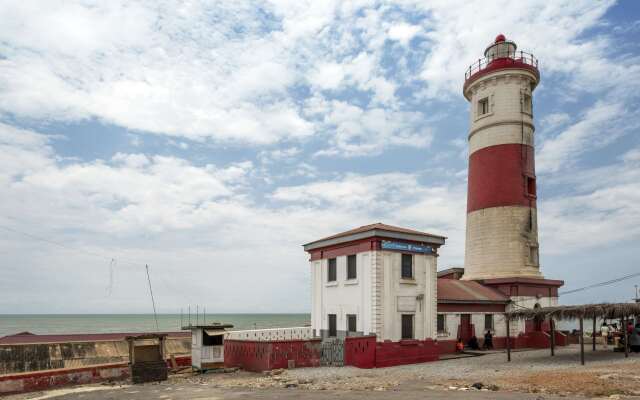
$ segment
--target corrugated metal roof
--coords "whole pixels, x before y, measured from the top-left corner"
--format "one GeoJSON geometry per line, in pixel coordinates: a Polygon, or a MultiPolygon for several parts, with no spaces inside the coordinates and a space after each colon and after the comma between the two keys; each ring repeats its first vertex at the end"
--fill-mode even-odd
{"type": "Polygon", "coordinates": [[[455,301],[460,302],[507,302],[509,298],[496,290],[474,281],[466,281],[451,279],[437,279],[437,296],[439,302],[455,301]]]}

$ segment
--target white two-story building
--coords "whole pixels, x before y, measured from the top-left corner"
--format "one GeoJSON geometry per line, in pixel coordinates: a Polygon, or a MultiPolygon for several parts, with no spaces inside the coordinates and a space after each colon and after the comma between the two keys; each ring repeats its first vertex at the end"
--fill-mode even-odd
{"type": "Polygon", "coordinates": [[[445,242],[446,237],[378,223],[361,227],[306,244],[303,249],[310,254],[312,293],[311,322],[315,335],[325,338],[375,334],[378,341],[410,339],[436,339],[437,292],[437,251],[445,242]]]}

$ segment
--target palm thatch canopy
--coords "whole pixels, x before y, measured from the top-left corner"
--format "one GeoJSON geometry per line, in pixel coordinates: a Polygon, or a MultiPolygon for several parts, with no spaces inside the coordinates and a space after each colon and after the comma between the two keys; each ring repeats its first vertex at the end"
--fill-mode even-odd
{"type": "Polygon", "coordinates": [[[602,304],[572,305],[565,306],[543,307],[531,309],[520,309],[507,313],[507,317],[512,320],[533,319],[543,319],[552,318],[556,320],[573,320],[583,318],[589,319],[594,318],[617,319],[636,315],[640,317],[640,303],[604,303],[602,304]]]}

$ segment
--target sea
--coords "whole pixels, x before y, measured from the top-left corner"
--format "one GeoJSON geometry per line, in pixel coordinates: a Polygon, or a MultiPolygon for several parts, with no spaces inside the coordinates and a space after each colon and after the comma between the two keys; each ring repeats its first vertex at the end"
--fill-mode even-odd
{"type": "Polygon", "coordinates": [[[21,332],[30,332],[36,334],[105,333],[127,333],[163,331],[180,331],[181,327],[190,324],[208,324],[216,322],[234,325],[234,330],[259,329],[282,327],[298,327],[308,325],[310,321],[310,314],[204,314],[200,313],[197,317],[177,314],[157,314],[157,328],[156,319],[153,314],[71,314],[67,315],[59,314],[0,314],[0,337],[21,332]]]}

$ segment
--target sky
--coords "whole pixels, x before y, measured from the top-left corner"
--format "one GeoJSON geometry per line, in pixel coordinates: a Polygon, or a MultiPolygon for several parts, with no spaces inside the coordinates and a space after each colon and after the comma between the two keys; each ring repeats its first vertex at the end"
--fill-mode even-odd
{"type": "MultiPolygon", "coordinates": [[[[310,307],[309,264],[301,244],[369,223],[382,222],[447,236],[438,259],[438,269],[463,265],[466,203],[468,104],[461,94],[465,71],[500,32],[539,59],[541,82],[534,94],[541,267],[546,278],[565,280],[565,291],[640,271],[640,39],[640,3],[632,1],[477,1],[378,1],[117,1],[27,1],[0,1],[0,208],[0,313],[143,313],[152,311],[144,265],[148,265],[158,312],[172,313],[196,304],[210,312],[308,312],[310,307]]],[[[610,286],[561,296],[561,304],[630,300],[639,277],[610,286]]]]}

